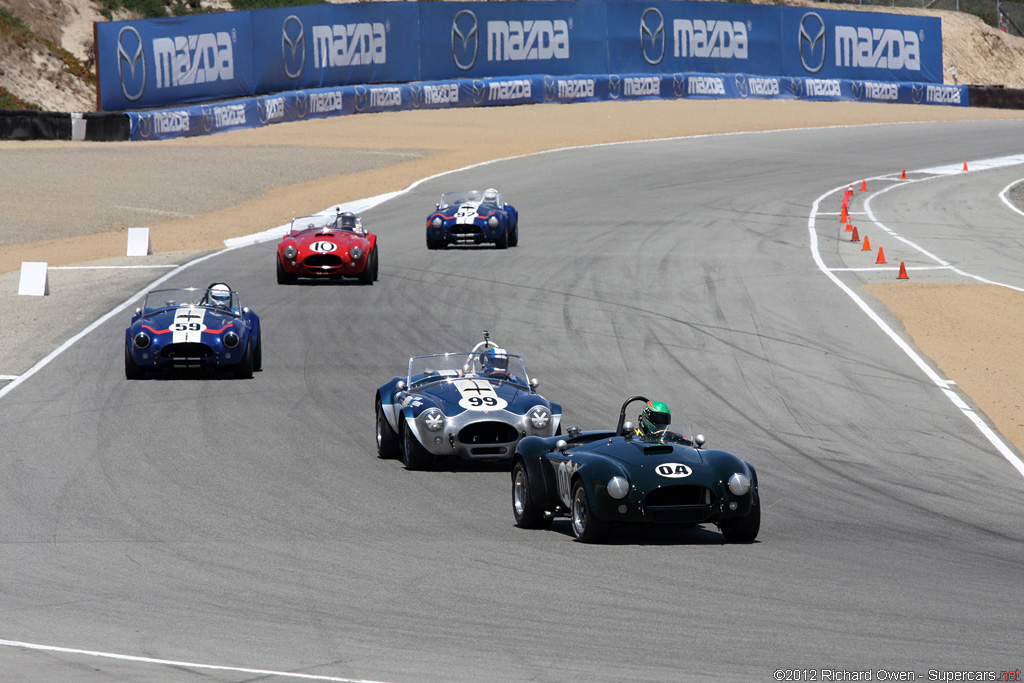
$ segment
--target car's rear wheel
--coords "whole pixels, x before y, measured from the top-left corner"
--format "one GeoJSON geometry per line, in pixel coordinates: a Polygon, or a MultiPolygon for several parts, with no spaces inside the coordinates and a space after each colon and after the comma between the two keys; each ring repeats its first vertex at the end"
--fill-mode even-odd
{"type": "Polygon", "coordinates": [[[236,366],[234,370],[235,377],[241,379],[249,379],[253,377],[253,342],[250,340],[240,362],[236,366]]]}
{"type": "Polygon", "coordinates": [[[584,486],[580,479],[573,484],[572,493],[571,518],[573,533],[580,542],[591,543],[600,540],[608,531],[608,524],[596,518],[589,503],[584,486]]]}
{"type": "Polygon", "coordinates": [[[391,427],[383,411],[379,396],[375,402],[376,437],[378,457],[383,459],[388,458],[393,458],[399,456],[400,446],[398,436],[391,427]]]}
{"type": "Polygon", "coordinates": [[[746,516],[722,520],[719,524],[719,529],[727,541],[731,543],[752,543],[756,538],[759,531],[761,515],[760,510],[760,505],[751,506],[750,512],[746,516]]]}
{"type": "Polygon", "coordinates": [[[403,447],[402,451],[404,466],[409,470],[425,470],[430,468],[433,459],[431,454],[417,441],[415,436],[409,428],[404,425],[402,429],[403,435],[403,447]]]}
{"type": "Polygon", "coordinates": [[[144,376],[144,371],[142,367],[134,361],[127,344],[126,343],[124,352],[125,372],[126,379],[133,380],[142,379],[144,376]]]}
{"type": "Polygon", "coordinates": [[[513,510],[516,522],[519,527],[528,529],[547,528],[551,526],[553,518],[549,516],[545,516],[543,511],[532,501],[529,478],[524,463],[520,461],[514,465],[512,472],[512,490],[513,510]]]}
{"type": "Polygon", "coordinates": [[[275,257],[277,276],[277,284],[288,284],[295,281],[295,275],[287,272],[284,268],[279,256],[275,257]]]}

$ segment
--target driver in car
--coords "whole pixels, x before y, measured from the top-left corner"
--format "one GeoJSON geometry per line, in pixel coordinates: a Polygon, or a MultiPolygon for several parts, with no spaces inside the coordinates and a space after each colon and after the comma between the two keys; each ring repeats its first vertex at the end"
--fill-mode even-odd
{"type": "Polygon", "coordinates": [[[634,432],[635,436],[646,437],[655,437],[668,430],[671,420],[670,411],[666,403],[654,401],[648,401],[644,409],[638,417],[638,425],[634,432]]]}
{"type": "Polygon", "coordinates": [[[490,378],[501,379],[511,381],[522,381],[509,373],[509,359],[507,351],[501,347],[492,347],[483,353],[481,360],[485,374],[490,378]]]}

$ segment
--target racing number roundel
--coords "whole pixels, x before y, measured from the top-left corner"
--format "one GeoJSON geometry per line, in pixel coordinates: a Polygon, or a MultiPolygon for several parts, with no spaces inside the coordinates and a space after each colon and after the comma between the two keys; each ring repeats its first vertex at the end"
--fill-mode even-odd
{"type": "Polygon", "coordinates": [[[692,472],[691,468],[684,464],[674,463],[662,463],[664,464],[657,465],[655,469],[659,475],[670,478],[681,478],[689,476],[692,472]]]}
{"type": "Polygon", "coordinates": [[[508,405],[506,401],[497,395],[489,381],[461,380],[454,382],[461,396],[459,405],[467,410],[486,411],[504,409],[508,405]]]}
{"type": "Polygon", "coordinates": [[[332,242],[326,241],[317,241],[310,244],[310,249],[315,252],[322,253],[329,253],[333,252],[337,249],[337,245],[332,242]]]}

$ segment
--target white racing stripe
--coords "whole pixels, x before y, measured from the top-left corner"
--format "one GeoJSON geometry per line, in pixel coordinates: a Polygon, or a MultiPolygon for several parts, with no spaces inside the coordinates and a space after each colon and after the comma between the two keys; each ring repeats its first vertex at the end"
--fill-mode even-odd
{"type": "MultiPolygon", "coordinates": [[[[938,375],[919,354],[874,312],[867,303],[837,277],[832,270],[826,266],[820,254],[815,224],[821,202],[832,195],[846,190],[846,186],[840,186],[821,195],[813,203],[808,222],[809,233],[812,256],[817,267],[859,307],[919,368],[942,392],[976,427],[995,449],[1024,477],[1024,463],[1013,451],[985,422],[968,404],[949,387],[955,383],[938,375]]],[[[865,203],[865,207],[872,222],[892,236],[948,269],[981,282],[998,285],[1021,291],[1021,289],[969,274],[956,268],[881,224],[869,210],[870,198],[865,203]]],[[[982,170],[1024,163],[1024,156],[1014,156],[980,162],[968,162],[968,169],[982,170]]],[[[949,174],[942,171],[946,166],[916,172],[931,174],[931,178],[909,181],[902,181],[872,195],[872,197],[912,182],[922,182],[949,174]]],[[[957,172],[964,173],[961,165],[957,172]]],[[[877,181],[883,177],[869,178],[877,181]]]]}
{"type": "Polygon", "coordinates": [[[172,327],[172,343],[202,343],[202,333],[206,328],[204,321],[206,309],[195,307],[177,309],[172,327]]]}
{"type": "Polygon", "coordinates": [[[319,681],[327,681],[337,683],[382,683],[384,682],[323,675],[307,674],[291,672],[205,664],[120,654],[44,645],[0,639],[0,646],[5,646],[40,651],[79,655],[133,662],[184,668],[225,671],[242,673],[251,675],[277,677],[319,681]]]}

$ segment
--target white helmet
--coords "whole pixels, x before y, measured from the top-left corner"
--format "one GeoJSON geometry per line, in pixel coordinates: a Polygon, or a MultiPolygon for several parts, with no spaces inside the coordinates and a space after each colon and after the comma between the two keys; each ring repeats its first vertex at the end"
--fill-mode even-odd
{"type": "Polygon", "coordinates": [[[483,202],[490,203],[497,203],[499,194],[497,190],[492,188],[488,188],[483,195],[483,202]]]}
{"type": "Polygon", "coordinates": [[[223,308],[229,308],[231,300],[231,290],[225,283],[215,283],[209,287],[209,301],[211,305],[217,306],[223,308]]]}

